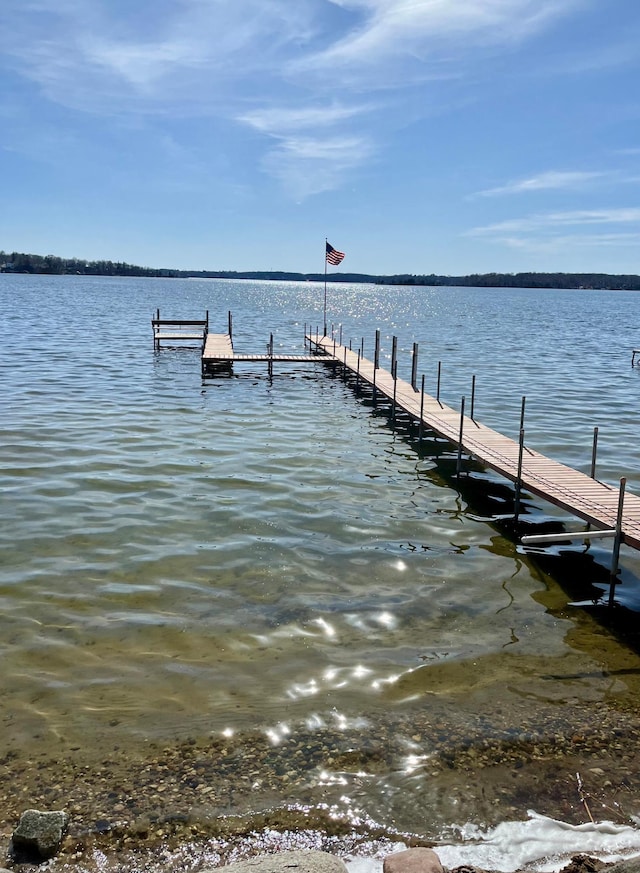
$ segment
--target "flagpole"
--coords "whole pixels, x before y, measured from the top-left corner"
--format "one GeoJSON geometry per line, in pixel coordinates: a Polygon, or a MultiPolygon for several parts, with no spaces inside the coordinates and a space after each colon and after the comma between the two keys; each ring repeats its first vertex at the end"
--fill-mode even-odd
{"type": "Polygon", "coordinates": [[[326,245],[329,239],[325,238],[325,252],[324,275],[324,331],[323,336],[326,337],[327,335],[327,259],[326,254],[327,252],[326,245]]]}

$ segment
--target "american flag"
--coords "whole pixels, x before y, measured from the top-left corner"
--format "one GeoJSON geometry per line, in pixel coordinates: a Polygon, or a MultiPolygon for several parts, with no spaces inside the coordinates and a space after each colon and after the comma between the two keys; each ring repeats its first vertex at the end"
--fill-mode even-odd
{"type": "Polygon", "coordinates": [[[326,261],[330,264],[336,266],[340,264],[345,257],[345,253],[338,251],[327,242],[326,243],[326,261]]]}

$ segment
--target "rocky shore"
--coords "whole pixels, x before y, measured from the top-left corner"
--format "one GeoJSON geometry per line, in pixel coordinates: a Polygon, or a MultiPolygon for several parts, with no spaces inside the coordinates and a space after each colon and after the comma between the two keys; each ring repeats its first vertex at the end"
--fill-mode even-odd
{"type": "MultiPolygon", "coordinates": [[[[327,853],[310,851],[308,852],[286,852],[269,856],[263,855],[255,858],[216,869],[229,873],[348,873],[348,869],[342,860],[327,853]]],[[[426,848],[413,848],[391,854],[384,858],[382,866],[383,873],[486,873],[475,868],[466,866],[447,871],[442,865],[436,852],[426,848]]],[[[640,873],[640,859],[633,859],[609,865],[584,855],[576,855],[561,873],[595,873],[606,869],[606,873],[640,873]]],[[[213,873],[212,869],[200,873],[213,873]]]]}
{"type": "Polygon", "coordinates": [[[1,760],[4,778],[0,783],[0,860],[6,856],[11,838],[25,809],[64,810],[70,819],[59,853],[48,864],[48,870],[84,873],[157,873],[214,868],[260,854],[299,849],[327,852],[335,857],[384,857],[400,848],[431,848],[450,824],[474,823],[492,826],[502,821],[524,820],[529,809],[576,826],[593,819],[631,824],[640,811],[640,722],[637,713],[581,704],[532,708],[526,701],[521,714],[512,708],[502,716],[493,709],[490,724],[474,703],[475,712],[461,713],[459,722],[435,708],[401,719],[370,722],[366,730],[299,730],[279,746],[258,732],[228,737],[203,736],[166,743],[148,743],[133,752],[105,742],[103,755],[96,761],[80,745],[43,749],[40,754],[7,753],[1,760]]]}
{"type": "MultiPolygon", "coordinates": [[[[286,850],[258,854],[244,860],[221,865],[188,867],[202,873],[321,873],[349,873],[357,867],[358,871],[389,873],[492,873],[469,864],[451,868],[444,867],[436,850],[424,847],[400,848],[384,854],[382,858],[348,857],[344,859],[338,854],[310,849],[286,850]]],[[[61,812],[43,812],[29,810],[23,816],[13,836],[10,851],[11,869],[0,867],[0,873],[30,873],[42,868],[42,864],[59,850],[68,822],[66,815],[61,812]]],[[[561,868],[560,873],[640,873],[640,854],[636,857],[610,864],[584,854],[573,855],[569,864],[561,868]]],[[[113,868],[108,863],[99,865],[100,870],[117,869],[123,873],[137,873],[148,868],[135,864],[113,868]]],[[[523,873],[533,873],[540,868],[535,864],[530,867],[518,868],[523,873]]],[[[66,863],[62,869],[73,869],[66,863]]]]}

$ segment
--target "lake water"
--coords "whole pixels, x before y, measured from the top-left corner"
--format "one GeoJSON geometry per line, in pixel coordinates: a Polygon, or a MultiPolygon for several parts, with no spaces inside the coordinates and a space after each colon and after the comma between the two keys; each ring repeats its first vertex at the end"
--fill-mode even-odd
{"type": "MultiPolygon", "coordinates": [[[[640,555],[623,547],[619,608],[609,613],[593,602],[605,592],[611,551],[605,541],[537,554],[524,551],[507,525],[492,520],[509,514],[513,488],[475,465],[457,484],[448,447],[391,426],[387,412],[320,364],[276,364],[272,379],[261,364],[237,365],[233,377],[201,380],[198,349],[153,349],[150,316],[201,318],[208,308],[212,332],[224,332],[232,310],[236,351],[263,351],[272,332],[276,351],[302,352],[304,325],[323,325],[322,284],[0,275],[2,346],[0,649],[2,660],[3,836],[26,805],[70,808],[78,839],[146,845],[155,835],[163,846],[209,836],[219,815],[246,814],[257,828],[268,810],[296,832],[326,830],[326,818],[350,819],[364,838],[398,830],[429,840],[443,838],[452,826],[525,817],[527,809],[571,820],[586,817],[586,791],[599,816],[628,822],[640,809],[635,793],[640,665],[634,615],[640,604],[640,555]]],[[[526,443],[551,457],[589,472],[593,427],[599,427],[598,478],[640,492],[640,368],[631,368],[631,350],[639,344],[640,295],[624,292],[329,285],[327,320],[372,358],[375,329],[381,329],[384,367],[389,367],[392,335],[398,336],[399,376],[410,379],[412,342],[419,342],[419,372],[434,395],[438,361],[442,362],[441,400],[457,408],[476,375],[475,417],[515,439],[526,394],[526,443]]],[[[576,523],[542,501],[525,497],[526,523],[576,523]]]]}

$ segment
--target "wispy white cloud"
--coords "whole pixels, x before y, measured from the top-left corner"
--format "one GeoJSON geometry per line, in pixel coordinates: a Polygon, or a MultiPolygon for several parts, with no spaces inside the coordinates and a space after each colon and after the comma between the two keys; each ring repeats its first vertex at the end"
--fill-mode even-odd
{"type": "Polygon", "coordinates": [[[537,33],[554,19],[575,8],[581,0],[331,0],[333,4],[355,14],[353,26],[343,37],[324,49],[298,61],[296,65],[299,69],[317,69],[329,74],[344,75],[347,67],[353,73],[359,70],[370,79],[372,67],[389,74],[388,60],[404,59],[437,64],[464,62],[480,47],[512,44],[537,33]]]}
{"type": "Polygon", "coordinates": [[[482,238],[509,249],[534,253],[563,254],[572,249],[583,250],[589,248],[635,247],[640,241],[640,207],[608,209],[576,210],[533,215],[475,228],[467,232],[467,236],[482,238]],[[607,229],[617,225],[619,229],[607,229]],[[592,226],[594,230],[584,230],[592,226]]]}
{"type": "Polygon", "coordinates": [[[276,147],[269,152],[264,159],[264,168],[282,183],[287,192],[296,200],[302,200],[312,195],[332,190],[339,186],[353,169],[370,159],[375,150],[373,143],[364,137],[350,136],[337,136],[324,138],[294,137],[281,139],[276,147]]]}
{"type": "Polygon", "coordinates": [[[194,87],[203,109],[205,94],[229,93],[250,80],[254,93],[267,83],[319,88],[318,82],[303,76],[320,67],[325,76],[344,76],[344,65],[360,69],[359,94],[375,89],[388,74],[388,59],[408,57],[419,63],[435,58],[450,69],[442,75],[459,75],[459,64],[481,44],[506,44],[537,32],[554,18],[586,0],[296,0],[186,0],[159,3],[136,14],[137,4],[108,3],[101,0],[3,0],[0,17],[4,32],[12,34],[0,50],[21,73],[39,84],[50,99],[85,109],[119,98],[121,109],[128,109],[130,98],[142,95],[155,111],[162,100],[191,99],[194,87]],[[345,18],[341,28],[326,29],[326,3],[342,8],[345,18]]]}
{"type": "Polygon", "coordinates": [[[546,190],[578,189],[583,187],[588,183],[611,176],[607,171],[547,171],[532,177],[509,182],[501,186],[477,192],[474,196],[488,197],[502,195],[525,193],[546,190]]]}
{"type": "Polygon", "coordinates": [[[237,0],[233,4],[222,0],[183,0],[146,11],[143,23],[134,16],[135,6],[121,9],[121,4],[104,4],[99,0],[40,0],[23,4],[18,0],[5,0],[0,16],[4,31],[13,34],[0,51],[7,66],[39,85],[46,97],[69,107],[88,111],[173,111],[185,102],[192,112],[204,112],[217,104],[217,98],[235,94],[242,82],[280,68],[298,42],[303,41],[313,32],[311,0],[303,0],[293,8],[284,0],[237,0]]]}
{"type": "Polygon", "coordinates": [[[137,43],[123,43],[99,39],[85,48],[86,61],[95,73],[100,72],[111,74],[136,91],[153,96],[155,86],[169,74],[177,70],[194,69],[208,60],[201,47],[188,40],[170,39],[144,45],[137,43]]]}
{"type": "Polygon", "coordinates": [[[640,207],[591,210],[577,210],[534,215],[523,218],[508,220],[490,225],[476,228],[468,232],[471,236],[493,236],[507,233],[551,231],[561,227],[603,224],[617,224],[640,223],[640,207]]]}
{"type": "MultiPolygon", "coordinates": [[[[588,0],[295,0],[159,0],[152,6],[109,0],[3,0],[0,9],[0,25],[10,37],[0,49],[0,64],[36,84],[45,97],[70,109],[105,115],[213,116],[238,121],[266,136],[263,168],[299,197],[340,185],[347,172],[372,159],[390,122],[389,112],[383,124],[370,96],[381,89],[404,88],[409,81],[461,78],[487,48],[510,50],[514,44],[540,33],[560,16],[581,6],[588,0]],[[340,83],[340,103],[326,97],[340,83]],[[332,136],[310,136],[310,131],[330,128],[332,136]]],[[[434,98],[425,93],[422,104],[434,98]]]]}
{"type": "Polygon", "coordinates": [[[334,104],[294,108],[270,107],[252,111],[239,116],[237,120],[272,138],[278,144],[269,149],[262,163],[264,170],[279,180],[287,192],[296,200],[302,200],[310,196],[339,187],[346,175],[371,158],[375,148],[370,138],[362,134],[349,133],[347,122],[373,109],[366,106],[334,104]],[[331,135],[316,133],[329,128],[338,128],[339,132],[331,135]]]}
{"type": "Polygon", "coordinates": [[[327,127],[353,118],[366,112],[371,111],[372,107],[333,104],[333,105],[306,106],[298,108],[279,107],[270,107],[248,112],[238,116],[238,121],[243,122],[261,132],[275,135],[279,135],[287,131],[327,127]]]}
{"type": "Polygon", "coordinates": [[[615,248],[627,248],[631,246],[637,246],[640,242],[640,231],[635,233],[585,234],[559,235],[550,238],[530,237],[502,237],[494,241],[510,249],[526,252],[546,254],[562,254],[573,249],[581,250],[615,248]]]}

